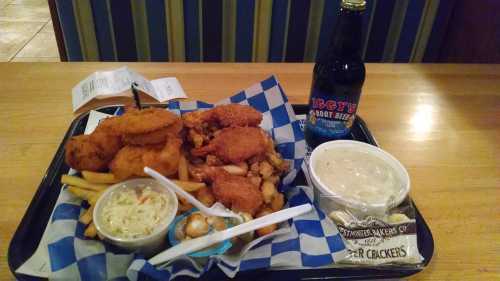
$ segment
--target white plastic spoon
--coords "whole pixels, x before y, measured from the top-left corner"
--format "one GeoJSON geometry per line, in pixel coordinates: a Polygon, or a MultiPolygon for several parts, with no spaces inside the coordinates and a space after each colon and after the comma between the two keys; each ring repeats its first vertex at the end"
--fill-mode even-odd
{"type": "Polygon", "coordinates": [[[191,253],[239,235],[273,224],[278,223],[303,214],[309,212],[312,208],[312,204],[304,204],[302,205],[285,209],[279,211],[235,226],[222,231],[217,231],[197,238],[184,241],[160,253],[148,260],[149,263],[156,265],[166,262],[179,256],[191,253]]]}
{"type": "Polygon", "coordinates": [[[237,219],[240,224],[244,221],[241,216],[233,212],[225,207],[221,203],[217,202],[210,207],[211,208],[206,207],[203,203],[199,201],[193,196],[189,193],[183,190],[183,189],[173,182],[156,171],[148,167],[144,167],[144,172],[152,177],[158,181],[159,183],[172,190],[176,193],[184,198],[190,203],[200,210],[204,214],[208,216],[229,217],[237,219]]]}

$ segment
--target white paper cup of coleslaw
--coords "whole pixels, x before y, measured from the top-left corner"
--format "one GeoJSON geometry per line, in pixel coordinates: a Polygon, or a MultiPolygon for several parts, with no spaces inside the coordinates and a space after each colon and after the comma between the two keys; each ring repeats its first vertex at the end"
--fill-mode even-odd
{"type": "Polygon", "coordinates": [[[167,234],[168,228],[175,217],[178,207],[178,202],[176,194],[153,179],[147,178],[137,178],[118,183],[108,188],[96,203],[93,214],[93,220],[98,234],[104,240],[125,250],[142,254],[148,257],[163,249],[167,234]],[[154,219],[148,223],[148,218],[154,218],[157,214],[159,219],[156,223],[151,223],[154,219]],[[132,238],[129,233],[135,233],[132,238]],[[157,206],[165,206],[165,208],[160,208],[157,206]]]}
{"type": "Polygon", "coordinates": [[[337,140],[324,143],[314,149],[309,160],[308,167],[314,188],[315,200],[323,211],[328,214],[336,210],[347,210],[354,215],[359,217],[370,216],[384,216],[390,209],[399,205],[407,196],[410,190],[410,180],[406,169],[397,159],[387,152],[375,146],[363,142],[348,140],[337,140]]]}

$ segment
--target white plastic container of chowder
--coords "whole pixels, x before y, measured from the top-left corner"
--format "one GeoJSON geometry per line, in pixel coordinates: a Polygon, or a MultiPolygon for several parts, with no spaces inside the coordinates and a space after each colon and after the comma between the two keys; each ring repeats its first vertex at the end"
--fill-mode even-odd
{"type": "Polygon", "coordinates": [[[108,188],[96,203],[93,214],[93,219],[98,235],[108,242],[128,251],[141,253],[147,257],[152,255],[163,249],[167,234],[168,228],[175,217],[178,207],[178,201],[175,193],[169,189],[163,186],[153,179],[142,178],[125,181],[114,185],[108,188]]]}
{"type": "Polygon", "coordinates": [[[309,160],[309,170],[315,193],[315,200],[327,215],[336,210],[346,210],[358,217],[374,216],[382,217],[392,208],[398,206],[408,195],[410,188],[410,180],[407,171],[399,161],[387,152],[375,146],[361,142],[348,140],[337,140],[324,143],[314,149],[309,160]]]}

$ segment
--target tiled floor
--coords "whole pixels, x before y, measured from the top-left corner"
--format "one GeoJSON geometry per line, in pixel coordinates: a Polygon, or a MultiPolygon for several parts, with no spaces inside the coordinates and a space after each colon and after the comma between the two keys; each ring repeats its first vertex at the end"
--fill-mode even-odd
{"type": "Polygon", "coordinates": [[[60,61],[56,42],[49,10],[47,0],[0,0],[0,61],[14,61],[18,62],[43,61],[60,61]]]}

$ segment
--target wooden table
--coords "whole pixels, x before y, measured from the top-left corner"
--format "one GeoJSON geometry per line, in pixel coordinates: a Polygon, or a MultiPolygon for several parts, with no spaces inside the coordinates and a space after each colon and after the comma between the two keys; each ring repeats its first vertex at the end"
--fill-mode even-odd
{"type": "MultiPolygon", "coordinates": [[[[500,277],[500,65],[454,65],[368,64],[366,81],[359,112],[383,148],[396,156],[408,168],[412,183],[412,195],[433,233],[436,249],[431,264],[421,273],[414,276],[411,280],[492,280],[500,277]]],[[[71,88],[94,70],[112,69],[126,64],[120,63],[0,63],[0,236],[0,280],[11,278],[6,259],[9,242],[68,127],[75,116],[71,109],[71,88]]],[[[292,103],[306,103],[311,82],[312,64],[162,64],[128,63],[130,67],[149,78],[177,76],[189,97],[212,102],[216,101],[265,78],[274,73],[281,82],[292,103]]]]}

